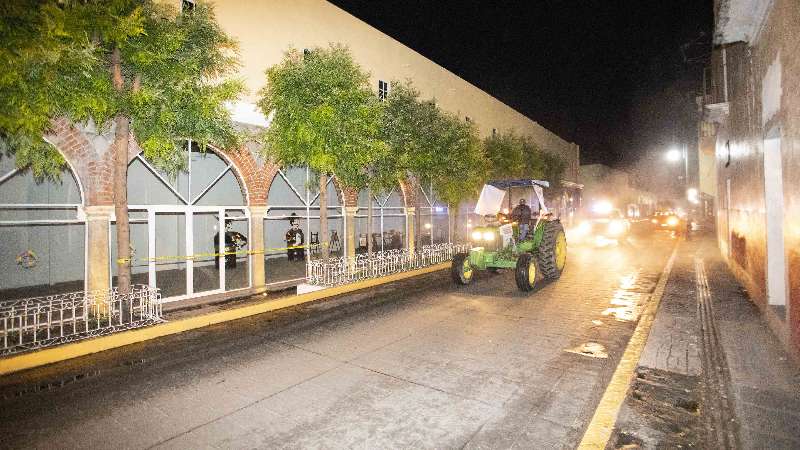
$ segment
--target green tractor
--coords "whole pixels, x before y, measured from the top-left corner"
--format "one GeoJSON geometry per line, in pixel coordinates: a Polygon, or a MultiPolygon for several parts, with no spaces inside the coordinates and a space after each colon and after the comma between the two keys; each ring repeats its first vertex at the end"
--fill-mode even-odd
{"type": "Polygon", "coordinates": [[[517,287],[524,292],[532,291],[538,280],[554,280],[559,278],[566,264],[567,246],[564,230],[559,220],[552,217],[545,207],[542,189],[550,186],[546,181],[524,179],[526,180],[511,180],[491,181],[485,185],[475,209],[475,213],[485,217],[485,225],[472,228],[471,235],[472,249],[467,253],[459,253],[454,256],[451,269],[452,278],[457,284],[466,285],[472,282],[475,270],[487,270],[495,272],[501,269],[514,269],[517,287]],[[532,216],[527,230],[516,221],[514,215],[501,214],[501,207],[506,194],[510,200],[512,189],[521,190],[530,198],[528,205],[538,205],[538,214],[532,216]]]}

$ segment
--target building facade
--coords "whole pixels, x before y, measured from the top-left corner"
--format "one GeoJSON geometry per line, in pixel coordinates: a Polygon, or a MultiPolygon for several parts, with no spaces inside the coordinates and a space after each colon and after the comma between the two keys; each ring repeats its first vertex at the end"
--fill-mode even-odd
{"type": "MultiPolygon", "coordinates": [[[[319,255],[319,195],[312,186],[313,173],[303,167],[279,167],[262,159],[253,145],[233,149],[213,148],[203,154],[191,141],[186,143],[186,170],[173,178],[153,167],[132,141],[129,151],[129,198],[133,283],[159,287],[165,300],[176,301],[208,296],[220,297],[243,296],[302,283],[306,277],[305,259],[319,255]],[[295,254],[287,250],[287,243],[310,245],[309,249],[295,254]],[[225,257],[214,256],[232,246],[234,241],[238,255],[225,257]]],[[[15,298],[82,290],[105,290],[115,284],[116,233],[113,212],[111,138],[90,124],[73,124],[61,119],[47,138],[65,157],[68,167],[58,182],[36,182],[28,172],[15,170],[13,158],[0,158],[0,265],[0,298],[15,298]]],[[[568,165],[564,180],[576,182],[579,148],[429,60],[331,4],[320,0],[272,1],[219,0],[214,2],[218,23],[240,43],[241,67],[237,76],[244,80],[250,92],[231,107],[235,121],[246,127],[268,127],[268,120],[255,106],[258,92],[266,82],[265,70],[282,60],[285,51],[340,43],[349,47],[356,62],[368,71],[377,96],[393,80],[411,79],[424,98],[435,99],[440,107],[476,124],[482,136],[507,129],[531,136],[543,149],[560,156],[568,165]]],[[[367,239],[372,239],[377,250],[446,243],[452,241],[449,210],[428,186],[403,185],[370,200],[365,192],[342,191],[333,177],[328,186],[328,221],[333,255],[354,254],[366,248],[367,239]],[[374,212],[373,229],[367,230],[367,210],[371,201],[374,212]]],[[[177,6],[191,8],[192,1],[174,1],[177,6]]]]}
{"type": "Polygon", "coordinates": [[[800,226],[800,134],[800,10],[795,0],[720,0],[715,3],[715,45],[712,57],[712,83],[704,101],[704,121],[715,148],[717,223],[719,245],[730,266],[785,346],[796,354],[800,348],[800,226]]]}

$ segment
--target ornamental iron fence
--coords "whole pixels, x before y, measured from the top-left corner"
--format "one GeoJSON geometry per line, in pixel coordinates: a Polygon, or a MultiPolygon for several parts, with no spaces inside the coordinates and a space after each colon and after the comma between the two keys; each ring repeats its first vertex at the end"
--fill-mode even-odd
{"type": "Polygon", "coordinates": [[[158,289],[144,285],[133,285],[129,294],[119,294],[116,288],[110,291],[75,292],[48,296],[6,301],[0,301],[0,340],[2,344],[0,356],[4,356],[140,327],[162,322],[161,314],[162,310],[161,297],[158,289]]]}
{"type": "Polygon", "coordinates": [[[434,265],[452,260],[454,254],[469,251],[470,246],[466,244],[456,244],[444,243],[442,244],[426,245],[419,251],[411,252],[406,249],[381,251],[370,254],[363,254],[352,257],[345,256],[323,260],[312,260],[307,263],[307,284],[329,287],[341,285],[371,278],[375,278],[434,265]]]}

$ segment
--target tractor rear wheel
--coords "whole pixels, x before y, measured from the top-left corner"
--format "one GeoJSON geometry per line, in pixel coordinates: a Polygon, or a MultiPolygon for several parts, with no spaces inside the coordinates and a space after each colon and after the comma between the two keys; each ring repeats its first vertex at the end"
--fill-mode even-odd
{"type": "Polygon", "coordinates": [[[458,253],[453,257],[451,269],[451,275],[455,283],[463,285],[469,285],[473,279],[473,269],[469,261],[468,253],[458,253]]]}
{"type": "Polygon", "coordinates": [[[517,286],[521,291],[526,292],[532,291],[539,276],[539,268],[536,259],[529,253],[523,253],[518,258],[515,271],[515,279],[517,286]]]}
{"type": "Polygon", "coordinates": [[[563,227],[559,220],[544,222],[544,230],[542,240],[536,252],[536,256],[543,277],[548,280],[554,280],[560,278],[566,263],[567,249],[567,244],[563,227]]]}

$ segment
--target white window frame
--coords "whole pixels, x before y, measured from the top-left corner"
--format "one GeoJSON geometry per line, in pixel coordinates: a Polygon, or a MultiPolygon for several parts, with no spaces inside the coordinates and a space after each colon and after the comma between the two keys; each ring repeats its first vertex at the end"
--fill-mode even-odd
{"type": "Polygon", "coordinates": [[[381,101],[385,101],[388,97],[390,90],[390,84],[386,81],[378,79],[378,97],[381,101]]]}

